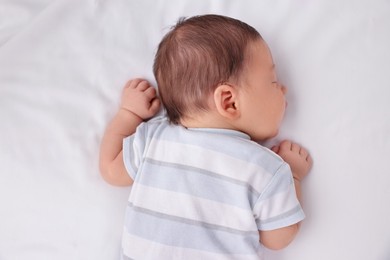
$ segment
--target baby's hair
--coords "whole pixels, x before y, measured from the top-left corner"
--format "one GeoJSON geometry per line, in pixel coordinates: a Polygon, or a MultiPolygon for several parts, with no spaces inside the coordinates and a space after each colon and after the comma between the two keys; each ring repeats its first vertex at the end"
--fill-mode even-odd
{"type": "Polygon", "coordinates": [[[237,82],[244,67],[244,62],[249,44],[261,38],[260,34],[252,27],[241,21],[228,17],[217,15],[204,15],[187,18],[181,18],[164,37],[160,43],[155,57],[153,69],[158,86],[161,99],[167,111],[168,117],[171,123],[179,124],[181,119],[190,113],[208,109],[208,97],[220,83],[237,82]]]}

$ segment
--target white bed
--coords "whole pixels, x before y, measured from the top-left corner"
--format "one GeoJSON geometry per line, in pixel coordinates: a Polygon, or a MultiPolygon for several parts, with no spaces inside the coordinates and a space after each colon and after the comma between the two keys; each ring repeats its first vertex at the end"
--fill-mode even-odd
{"type": "Polygon", "coordinates": [[[266,145],[288,138],[303,144],[310,150],[314,159],[313,171],[303,184],[304,206],[307,217],[297,238],[287,249],[279,252],[267,252],[268,259],[321,260],[390,260],[390,161],[390,0],[298,1],[265,1],[173,0],[166,1],[94,0],[0,0],[0,260],[60,260],[79,259],[110,260],[118,259],[125,206],[130,189],[111,187],[101,179],[98,170],[99,143],[105,127],[117,108],[122,87],[127,80],[134,77],[144,77],[154,82],[151,68],[156,47],[162,36],[179,17],[208,13],[217,13],[241,19],[257,28],[271,47],[280,80],[288,86],[288,111],[279,136],[266,145]]]}

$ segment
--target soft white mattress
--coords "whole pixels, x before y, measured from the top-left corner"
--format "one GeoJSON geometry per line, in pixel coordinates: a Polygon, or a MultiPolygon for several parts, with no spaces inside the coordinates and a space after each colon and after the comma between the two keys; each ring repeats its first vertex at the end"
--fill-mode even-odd
{"type": "Polygon", "coordinates": [[[167,30],[179,17],[208,13],[218,13],[238,18],[252,25],[260,31],[272,50],[280,80],[288,86],[288,111],[279,136],[266,145],[288,138],[295,140],[308,148],[314,159],[314,168],[303,184],[304,206],[307,216],[295,241],[285,250],[278,252],[267,252],[268,259],[321,260],[390,260],[390,50],[390,4],[388,0],[301,1],[286,0],[242,1],[196,0],[143,1],[119,0],[0,0],[0,260],[53,260],[86,259],[103,260],[118,259],[125,205],[130,188],[118,188],[107,185],[99,176],[98,167],[99,143],[105,127],[117,108],[122,87],[127,80],[134,77],[145,77],[153,82],[152,65],[157,44],[167,30]]]}

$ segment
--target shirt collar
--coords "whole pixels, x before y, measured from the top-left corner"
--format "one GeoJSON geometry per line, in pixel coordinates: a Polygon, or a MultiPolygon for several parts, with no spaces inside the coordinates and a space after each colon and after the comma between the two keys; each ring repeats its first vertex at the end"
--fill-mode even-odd
{"type": "Polygon", "coordinates": [[[188,130],[193,131],[209,133],[216,134],[225,135],[229,136],[242,138],[244,139],[251,140],[250,136],[240,131],[230,129],[212,128],[187,128],[188,130]]]}

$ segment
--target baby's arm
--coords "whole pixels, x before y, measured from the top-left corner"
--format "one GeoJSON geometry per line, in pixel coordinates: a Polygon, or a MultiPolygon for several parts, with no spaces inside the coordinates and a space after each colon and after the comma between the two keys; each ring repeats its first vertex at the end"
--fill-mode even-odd
{"type": "MultiPolygon", "coordinates": [[[[312,165],[312,160],[307,150],[303,148],[297,144],[290,141],[283,141],[280,145],[272,147],[272,150],[280,156],[289,164],[292,171],[293,175],[297,198],[301,203],[301,190],[300,183],[303,178],[307,175],[312,165]]],[[[276,250],[281,249],[287,246],[294,238],[298,231],[300,223],[295,224],[287,227],[269,231],[260,231],[260,239],[262,244],[268,248],[276,250]]]]}
{"type": "Polygon", "coordinates": [[[124,186],[131,185],[133,181],[128,174],[125,168],[122,155],[122,143],[124,138],[134,133],[138,125],[142,123],[145,120],[155,115],[158,111],[160,107],[160,102],[157,97],[155,88],[150,85],[147,81],[140,79],[135,79],[128,82],[125,87],[122,94],[121,106],[111,122],[108,125],[102,140],[100,151],[100,171],[103,178],[110,184],[118,186],[124,186]]]}

